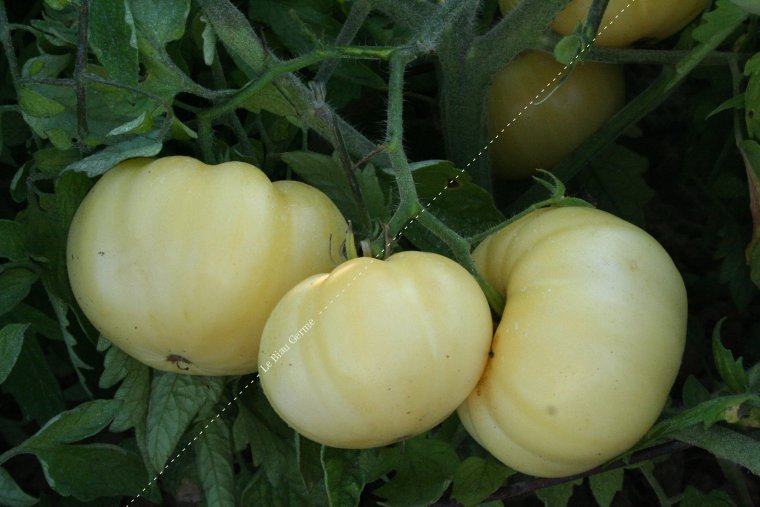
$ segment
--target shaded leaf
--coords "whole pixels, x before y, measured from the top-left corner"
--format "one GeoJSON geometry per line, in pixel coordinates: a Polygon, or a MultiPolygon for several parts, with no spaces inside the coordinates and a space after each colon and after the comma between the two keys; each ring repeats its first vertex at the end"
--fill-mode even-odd
{"type": "Polygon", "coordinates": [[[617,493],[622,490],[624,478],[624,469],[620,468],[597,474],[592,475],[589,479],[589,484],[593,495],[599,507],[609,507],[617,493]]]}
{"type": "Polygon", "coordinates": [[[61,413],[51,419],[34,435],[26,440],[21,447],[34,451],[55,445],[75,442],[87,438],[100,432],[111,422],[119,406],[119,402],[112,400],[96,400],[83,403],[72,409],[61,413]]]}
{"type": "Polygon", "coordinates": [[[13,261],[18,261],[26,258],[28,254],[27,249],[27,243],[26,232],[21,224],[17,222],[9,220],[0,220],[0,256],[13,261]]]}
{"type": "Polygon", "coordinates": [[[160,151],[162,147],[162,142],[149,135],[142,135],[131,137],[118,143],[107,147],[83,159],[68,166],[67,170],[87,173],[91,178],[102,174],[124,160],[137,157],[151,157],[157,155],[160,151]]]}
{"type": "Polygon", "coordinates": [[[194,444],[196,459],[196,468],[204,493],[204,497],[208,505],[235,505],[234,475],[233,471],[231,435],[227,420],[223,418],[216,418],[203,427],[194,444]]]}
{"type": "Polygon", "coordinates": [[[486,497],[494,492],[503,484],[506,479],[515,473],[515,472],[490,457],[485,459],[475,456],[470,456],[461,463],[454,474],[453,482],[452,497],[466,506],[475,505],[483,501],[486,497]]]}
{"type": "Polygon", "coordinates": [[[114,80],[127,84],[133,85],[137,83],[138,73],[138,55],[134,22],[131,13],[128,9],[126,0],[101,0],[90,3],[89,32],[89,42],[97,58],[114,80]]]}
{"type": "Polygon", "coordinates": [[[64,496],[72,496],[84,501],[106,496],[135,495],[141,492],[149,479],[138,455],[111,444],[89,444],[85,445],[57,445],[34,451],[42,465],[46,480],[52,489],[64,496]],[[93,480],[93,478],[102,478],[102,480],[93,480]]]}
{"type": "Polygon", "coordinates": [[[0,385],[4,382],[12,370],[21,352],[23,345],[25,332],[29,328],[29,324],[7,324],[0,331],[0,385]]]}
{"type": "Polygon", "coordinates": [[[321,459],[325,480],[325,485],[330,507],[351,507],[359,505],[360,497],[366,481],[365,471],[360,463],[360,457],[361,451],[336,449],[330,447],[322,446],[321,453],[321,459]]]}
{"type": "Polygon", "coordinates": [[[563,483],[553,486],[547,488],[541,489],[536,492],[536,496],[543,501],[545,507],[566,507],[573,493],[574,487],[581,484],[583,480],[575,480],[577,481],[563,483]]]}
{"type": "Polygon", "coordinates": [[[4,314],[13,308],[27,296],[32,286],[38,277],[36,273],[26,269],[14,268],[0,271],[0,315],[4,314]]]}
{"type": "Polygon", "coordinates": [[[760,476],[760,441],[727,428],[715,425],[708,429],[698,426],[683,429],[673,434],[674,438],[681,441],[704,449],[717,457],[730,461],[748,469],[756,476],[760,476]]]}
{"type": "Polygon", "coordinates": [[[25,493],[17,484],[8,472],[4,468],[0,468],[0,505],[11,507],[30,507],[38,503],[39,500],[25,493]]]}
{"type": "Polygon", "coordinates": [[[740,393],[747,390],[747,383],[742,358],[735,360],[732,353],[722,345],[720,335],[722,325],[725,320],[725,317],[717,323],[713,331],[712,338],[712,349],[715,363],[721,377],[733,393],[740,393]]]}

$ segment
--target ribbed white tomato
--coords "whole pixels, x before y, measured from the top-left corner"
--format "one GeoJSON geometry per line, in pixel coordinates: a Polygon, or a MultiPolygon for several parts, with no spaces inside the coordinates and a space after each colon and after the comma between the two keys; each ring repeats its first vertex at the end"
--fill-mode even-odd
{"type": "Polygon", "coordinates": [[[67,259],[70,281],[76,298],[85,313],[98,330],[122,350],[152,367],[179,373],[214,375],[242,374],[255,371],[261,331],[272,308],[286,291],[310,275],[331,269],[339,259],[340,244],[345,236],[346,224],[337,208],[323,193],[308,185],[290,181],[271,183],[264,173],[250,164],[232,162],[211,166],[189,157],[169,157],[158,159],[131,159],[108,171],[90,191],[75,215],[69,232],[67,259]]]}
{"type": "Polygon", "coordinates": [[[457,411],[467,431],[487,450],[510,467],[529,474],[548,477],[565,476],[586,471],[624,452],[645,434],[661,412],[680,365],[685,339],[687,300],[682,278],[665,250],[646,232],[608,213],[588,208],[560,208],[535,211],[485,240],[473,253],[478,269],[495,288],[506,295],[507,303],[493,342],[492,355],[479,385],[457,411]]]}
{"type": "Polygon", "coordinates": [[[263,390],[276,412],[294,429],[308,438],[326,445],[345,448],[364,448],[384,445],[428,430],[452,413],[474,388],[485,366],[492,337],[492,320],[485,297],[472,276],[454,261],[434,253],[402,252],[384,261],[367,258],[353,259],[339,266],[329,274],[316,275],[302,282],[285,295],[273,311],[264,329],[259,358],[259,371],[263,390]]]}

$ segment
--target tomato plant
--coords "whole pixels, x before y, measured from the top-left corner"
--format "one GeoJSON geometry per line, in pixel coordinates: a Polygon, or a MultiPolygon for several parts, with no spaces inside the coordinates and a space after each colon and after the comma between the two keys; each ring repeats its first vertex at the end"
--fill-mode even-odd
{"type": "Polygon", "coordinates": [[[506,294],[507,304],[493,341],[492,357],[477,388],[458,411],[468,432],[497,458],[518,471],[545,477],[569,476],[588,470],[631,448],[655,422],[663,407],[680,366],[686,331],[687,303],[683,280],[669,256],[655,240],[639,228],[599,210],[584,208],[560,208],[533,212],[486,239],[473,253],[477,266],[496,289],[506,294]]]}
{"type": "Polygon", "coordinates": [[[156,159],[131,159],[114,168],[95,184],[76,212],[69,231],[67,259],[69,276],[75,297],[88,319],[116,346],[151,367],[174,372],[204,375],[229,375],[256,371],[259,339],[269,313],[282,295],[303,278],[332,267],[337,261],[347,225],[335,206],[323,193],[300,182],[270,182],[259,169],[239,161],[213,166],[185,156],[156,159]]]}
{"type": "Polygon", "coordinates": [[[520,0],[503,16],[496,0],[160,0],[0,0],[0,243],[0,504],[15,506],[284,505],[501,505],[566,507],[760,505],[760,329],[760,122],[760,34],[755,0],[628,1],[520,0]],[[573,63],[566,79],[550,56],[573,63]],[[684,341],[684,305],[681,279],[689,297],[684,341]],[[496,103],[509,104],[513,111],[488,113],[496,103]],[[534,178],[517,178],[516,161],[534,178]],[[600,44],[582,48],[601,29],[600,44]]]}
{"type": "Polygon", "coordinates": [[[354,259],[339,266],[330,274],[316,275],[305,280],[283,297],[274,310],[265,327],[259,359],[263,390],[276,412],[292,427],[311,440],[334,447],[361,448],[382,446],[425,432],[449,416],[474,388],[484,368],[492,337],[492,326],[489,308],[483,293],[467,271],[450,259],[428,252],[401,252],[384,261],[365,258],[354,259]]]}
{"type": "MultiPolygon", "coordinates": [[[[648,0],[610,0],[600,24],[600,32],[595,40],[595,44],[604,47],[625,47],[642,40],[653,41],[667,38],[680,30],[696,17],[708,4],[710,0],[684,0],[674,1],[648,0]]],[[[585,22],[593,0],[572,0],[556,17],[552,23],[552,29],[563,35],[568,35],[574,32],[578,24],[585,22]]],[[[519,0],[498,0],[503,13],[512,9],[519,0]]]]}
{"type": "Polygon", "coordinates": [[[625,87],[622,66],[594,63],[580,64],[566,75],[565,66],[555,61],[551,55],[531,51],[516,58],[495,76],[489,92],[488,123],[490,136],[495,139],[491,149],[494,176],[505,179],[519,179],[535,174],[536,168],[549,169],[567,156],[609,119],[625,103],[625,87]],[[533,102],[533,107],[525,107],[533,102]]]}

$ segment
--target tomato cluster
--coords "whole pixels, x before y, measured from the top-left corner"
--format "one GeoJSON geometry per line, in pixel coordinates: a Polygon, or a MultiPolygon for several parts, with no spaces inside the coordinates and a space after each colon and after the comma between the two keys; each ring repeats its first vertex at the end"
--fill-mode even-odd
{"type": "MultiPolygon", "coordinates": [[[[550,169],[573,151],[604,124],[624,104],[625,92],[622,67],[618,65],[591,63],[578,64],[569,74],[566,67],[547,54],[530,51],[517,57],[494,77],[489,94],[489,133],[495,140],[491,149],[493,175],[500,179],[519,179],[532,175],[536,168],[550,169]]],[[[605,47],[624,47],[637,41],[664,39],[681,29],[705,7],[709,0],[684,0],[674,1],[652,0],[610,0],[600,25],[600,32],[594,41],[595,45],[605,47]]],[[[550,27],[562,35],[572,34],[577,25],[584,21],[593,0],[573,0],[557,16],[550,27]]],[[[520,0],[500,0],[501,11],[507,14],[520,0]]]]}

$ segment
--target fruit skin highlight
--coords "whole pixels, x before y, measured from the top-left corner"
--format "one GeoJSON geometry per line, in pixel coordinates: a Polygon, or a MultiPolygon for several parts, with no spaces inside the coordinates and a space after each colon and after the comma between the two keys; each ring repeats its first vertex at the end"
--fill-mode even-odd
{"type": "Polygon", "coordinates": [[[129,159],[106,173],[90,191],[75,214],[68,237],[67,264],[73,293],[88,319],[107,338],[125,352],[151,367],[177,373],[208,375],[233,375],[255,372],[261,331],[269,314],[284,293],[306,277],[333,268],[340,258],[340,247],[346,233],[346,223],[335,205],[321,191],[297,181],[271,182],[257,167],[237,161],[211,166],[189,157],[174,156],[156,159],[129,159]]]}
{"type": "Polygon", "coordinates": [[[476,441],[502,462],[519,471],[536,476],[556,477],[582,473],[628,450],[650,429],[662,410],[679,368],[685,342],[687,311],[686,294],[682,278],[664,248],[643,230],[610,214],[595,209],[574,207],[539,210],[527,215],[486,239],[473,253],[478,271],[500,292],[506,295],[507,303],[492,346],[493,355],[478,386],[458,410],[461,421],[476,441]]]}
{"type": "Polygon", "coordinates": [[[285,295],[274,310],[265,327],[260,350],[259,371],[263,390],[276,412],[294,429],[306,437],[322,444],[342,448],[365,448],[385,445],[427,431],[449,416],[475,387],[486,363],[492,337],[492,322],[489,306],[479,286],[470,273],[451,259],[432,253],[410,251],[393,255],[386,261],[363,257],[347,261],[328,274],[316,275],[302,282],[285,295]]]}

